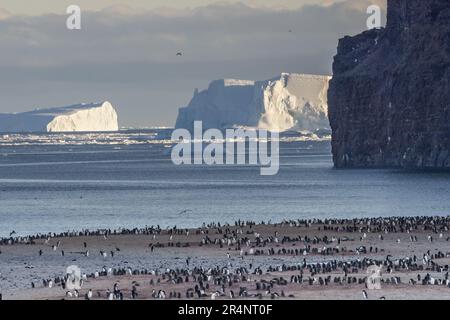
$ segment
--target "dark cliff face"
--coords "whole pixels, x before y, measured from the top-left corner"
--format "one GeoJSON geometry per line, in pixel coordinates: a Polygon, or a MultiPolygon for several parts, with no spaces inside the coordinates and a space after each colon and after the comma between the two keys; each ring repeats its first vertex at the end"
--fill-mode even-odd
{"type": "Polygon", "coordinates": [[[333,131],[332,142],[333,158],[336,167],[401,167],[424,168],[450,168],[450,0],[388,0],[388,19],[386,28],[367,31],[354,37],[345,37],[339,41],[338,50],[333,66],[333,78],[330,83],[328,98],[330,123],[333,131]]]}

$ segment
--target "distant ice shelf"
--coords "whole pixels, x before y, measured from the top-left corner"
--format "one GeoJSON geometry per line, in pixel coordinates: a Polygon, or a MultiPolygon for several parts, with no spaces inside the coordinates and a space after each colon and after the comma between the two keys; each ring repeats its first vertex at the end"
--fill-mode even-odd
{"type": "Polygon", "coordinates": [[[115,109],[109,102],[96,103],[80,104],[63,107],[44,109],[37,109],[33,111],[13,114],[0,114],[0,132],[12,133],[41,132],[106,132],[119,130],[118,121],[118,117],[115,109]]]}
{"type": "Polygon", "coordinates": [[[296,74],[283,73],[279,77],[264,81],[256,81],[225,79],[213,81],[206,90],[200,92],[196,89],[193,97],[187,107],[180,108],[175,128],[183,128],[192,129],[194,121],[203,121],[203,128],[229,128],[239,126],[253,127],[276,131],[283,131],[292,130],[313,132],[317,130],[330,128],[327,115],[328,111],[327,98],[328,84],[331,77],[318,75],[296,74]]]}

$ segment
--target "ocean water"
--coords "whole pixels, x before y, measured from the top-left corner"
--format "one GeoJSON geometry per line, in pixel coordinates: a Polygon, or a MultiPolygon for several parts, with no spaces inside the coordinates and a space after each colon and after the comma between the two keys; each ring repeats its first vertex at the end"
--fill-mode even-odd
{"type": "Polygon", "coordinates": [[[335,217],[344,218],[379,216],[450,215],[450,174],[443,172],[420,172],[396,170],[337,170],[333,168],[329,142],[294,141],[281,143],[280,170],[277,176],[261,176],[258,166],[176,166],[171,163],[167,129],[150,131],[126,133],[126,145],[122,136],[101,137],[97,144],[92,142],[92,137],[62,136],[0,137],[0,237],[8,236],[13,229],[19,235],[100,228],[141,227],[148,225],[196,227],[205,222],[233,222],[237,219],[274,222],[286,219],[335,217]],[[89,138],[90,144],[82,143],[89,138]]]}

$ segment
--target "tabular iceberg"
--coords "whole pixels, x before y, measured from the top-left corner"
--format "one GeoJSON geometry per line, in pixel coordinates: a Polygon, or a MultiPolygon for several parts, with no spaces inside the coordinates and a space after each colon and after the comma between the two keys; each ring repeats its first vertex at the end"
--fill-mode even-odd
{"type": "Polygon", "coordinates": [[[81,104],[63,107],[47,109],[39,109],[28,112],[12,114],[0,114],[0,132],[87,132],[118,131],[118,119],[117,114],[114,108],[108,101],[100,103],[81,104]]]}
{"type": "Polygon", "coordinates": [[[238,126],[256,127],[273,131],[285,131],[289,130],[312,131],[323,129],[329,129],[327,98],[328,84],[331,77],[327,76],[283,73],[280,77],[264,81],[253,81],[226,79],[213,81],[206,90],[201,92],[195,91],[194,96],[187,107],[180,108],[176,124],[177,128],[192,129],[194,121],[203,121],[203,128],[228,128],[238,126]]]}

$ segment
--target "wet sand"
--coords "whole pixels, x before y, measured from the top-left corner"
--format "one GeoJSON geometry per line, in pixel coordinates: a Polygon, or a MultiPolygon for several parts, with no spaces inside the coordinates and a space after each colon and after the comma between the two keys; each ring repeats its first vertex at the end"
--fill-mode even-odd
{"type": "Polygon", "coordinates": [[[35,239],[32,244],[0,244],[0,287],[4,299],[85,299],[90,290],[93,299],[131,299],[134,291],[134,299],[335,299],[355,300],[364,299],[363,290],[367,292],[367,299],[450,299],[448,272],[450,261],[450,246],[449,219],[429,220],[412,219],[399,221],[393,218],[370,222],[366,220],[350,221],[294,221],[277,224],[258,224],[223,226],[212,225],[190,230],[167,230],[143,229],[118,235],[65,236],[35,239]],[[85,280],[77,295],[63,286],[66,268],[71,265],[77,265],[85,275],[85,280]],[[382,265],[381,290],[366,289],[367,267],[374,263],[382,265]],[[118,295],[113,295],[115,283],[118,295]]]}

